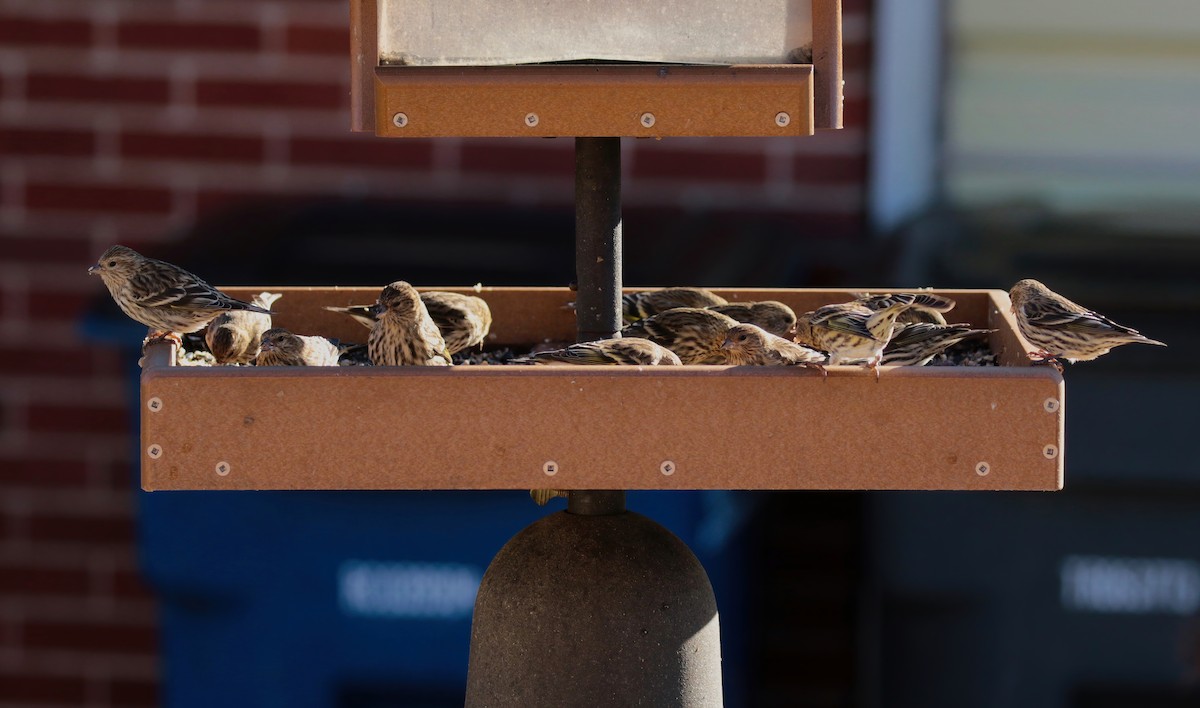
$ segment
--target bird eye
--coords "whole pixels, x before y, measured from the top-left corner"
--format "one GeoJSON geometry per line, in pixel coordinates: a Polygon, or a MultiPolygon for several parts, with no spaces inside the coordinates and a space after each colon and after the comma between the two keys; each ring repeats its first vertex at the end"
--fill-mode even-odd
{"type": "Polygon", "coordinates": [[[117,265],[117,261],[113,260],[111,260],[107,263],[107,267],[114,267],[117,265]]]}

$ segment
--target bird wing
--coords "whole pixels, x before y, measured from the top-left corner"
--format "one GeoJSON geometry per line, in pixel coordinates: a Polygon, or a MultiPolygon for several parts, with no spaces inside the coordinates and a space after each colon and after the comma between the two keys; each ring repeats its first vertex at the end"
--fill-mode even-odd
{"type": "Polygon", "coordinates": [[[1115,332],[1136,336],[1139,334],[1136,330],[1123,326],[1100,314],[1090,310],[1072,311],[1055,307],[1039,306],[1035,303],[1026,303],[1023,308],[1027,321],[1035,326],[1093,335],[1115,332]]]}

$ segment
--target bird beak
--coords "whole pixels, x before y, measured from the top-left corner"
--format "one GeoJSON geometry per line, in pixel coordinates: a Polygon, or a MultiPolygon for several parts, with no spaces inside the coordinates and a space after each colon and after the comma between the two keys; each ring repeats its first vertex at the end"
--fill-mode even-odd
{"type": "Polygon", "coordinates": [[[104,268],[98,263],[88,268],[88,275],[94,275],[99,274],[104,268]]]}
{"type": "Polygon", "coordinates": [[[733,340],[727,338],[723,343],[721,348],[724,350],[729,350],[734,348],[733,340]]]}

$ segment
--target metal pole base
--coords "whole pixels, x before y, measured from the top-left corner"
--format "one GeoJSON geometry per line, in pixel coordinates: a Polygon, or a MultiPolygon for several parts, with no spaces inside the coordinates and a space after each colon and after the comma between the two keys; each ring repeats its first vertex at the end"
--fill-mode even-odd
{"type": "Polygon", "coordinates": [[[719,626],[715,597],[705,571],[693,553],[676,536],[648,518],[632,512],[570,513],[551,514],[524,529],[499,551],[484,576],[475,604],[465,706],[474,707],[647,706],[657,708],[722,707],[719,626]]]}

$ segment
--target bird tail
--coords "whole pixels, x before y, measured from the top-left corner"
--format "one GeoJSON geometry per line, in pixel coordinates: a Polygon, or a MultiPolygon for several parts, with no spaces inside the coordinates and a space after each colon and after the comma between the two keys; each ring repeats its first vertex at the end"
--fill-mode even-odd
{"type": "Polygon", "coordinates": [[[913,294],[901,293],[887,297],[886,301],[880,302],[880,308],[867,319],[865,326],[875,340],[880,341],[886,341],[892,337],[896,320],[899,315],[913,305],[915,298],[913,294]]]}
{"type": "Polygon", "coordinates": [[[378,314],[378,305],[353,305],[345,307],[323,306],[325,310],[345,314],[353,318],[368,329],[373,327],[378,314]]]}

